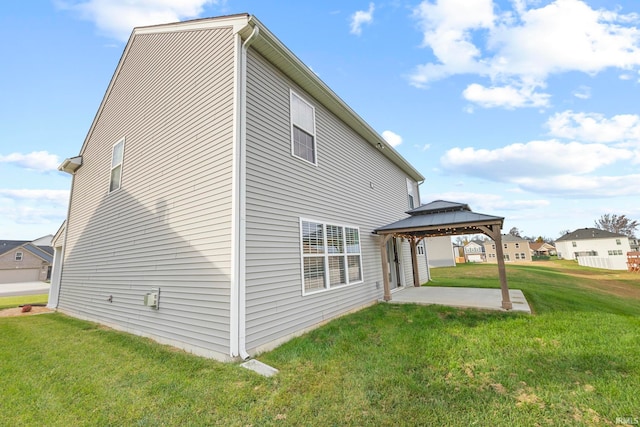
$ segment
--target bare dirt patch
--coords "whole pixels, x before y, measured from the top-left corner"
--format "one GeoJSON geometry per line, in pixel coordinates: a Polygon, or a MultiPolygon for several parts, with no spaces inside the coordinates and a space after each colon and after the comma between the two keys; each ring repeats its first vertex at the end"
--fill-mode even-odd
{"type": "Polygon", "coordinates": [[[0,317],[12,317],[27,316],[45,313],[53,312],[54,311],[46,307],[32,306],[31,311],[27,312],[23,312],[21,307],[12,308],[0,310],[0,317]]]}

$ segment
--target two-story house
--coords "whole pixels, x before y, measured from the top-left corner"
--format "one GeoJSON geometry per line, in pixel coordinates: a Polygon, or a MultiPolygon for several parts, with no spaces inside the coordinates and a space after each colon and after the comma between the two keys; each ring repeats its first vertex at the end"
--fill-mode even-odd
{"type": "MultiPolygon", "coordinates": [[[[532,261],[531,252],[529,246],[529,242],[525,239],[509,234],[502,234],[502,240],[504,259],[507,262],[528,262],[532,261]]],[[[486,259],[487,262],[492,263],[497,263],[496,252],[496,242],[489,240],[484,243],[486,259]]]]}
{"type": "Polygon", "coordinates": [[[413,270],[408,241],[392,237],[385,246],[389,277],[383,279],[380,238],[371,231],[404,217],[406,211],[420,204],[418,184],[425,178],[252,15],[244,14],[134,29],[78,155],[65,160],[59,168],[73,175],[69,213],[63,235],[56,242],[61,267],[53,275],[50,305],[68,314],[155,339],[204,356],[227,360],[262,352],[333,318],[376,302],[383,297],[383,282],[395,290],[413,282],[414,271],[427,278],[424,253],[413,270]]]}
{"type": "Polygon", "coordinates": [[[558,257],[562,259],[577,260],[580,265],[606,269],[621,270],[627,270],[627,253],[631,251],[630,241],[628,237],[622,234],[594,228],[578,229],[564,235],[556,240],[556,246],[558,257]]]}
{"type": "Polygon", "coordinates": [[[465,262],[485,262],[485,254],[484,241],[478,240],[474,240],[467,242],[464,246],[464,250],[465,262]]]}

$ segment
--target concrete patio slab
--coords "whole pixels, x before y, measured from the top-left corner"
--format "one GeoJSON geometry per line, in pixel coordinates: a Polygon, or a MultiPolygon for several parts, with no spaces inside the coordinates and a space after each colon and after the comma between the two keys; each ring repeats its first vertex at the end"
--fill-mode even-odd
{"type": "MultiPolygon", "coordinates": [[[[471,288],[453,287],[438,287],[425,286],[421,287],[408,287],[397,291],[392,294],[392,300],[388,303],[397,304],[410,303],[428,305],[435,304],[455,307],[505,311],[501,306],[502,300],[500,289],[471,288]]],[[[511,289],[509,293],[512,303],[513,309],[508,311],[530,313],[531,315],[531,309],[521,290],[511,289]]]]}

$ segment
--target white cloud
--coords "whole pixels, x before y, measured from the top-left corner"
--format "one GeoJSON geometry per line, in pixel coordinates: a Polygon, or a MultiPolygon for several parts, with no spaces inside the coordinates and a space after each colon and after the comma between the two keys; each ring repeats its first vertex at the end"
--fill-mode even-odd
{"type": "Polygon", "coordinates": [[[370,3],[367,11],[356,11],[351,17],[350,33],[357,35],[361,35],[362,29],[363,24],[371,24],[373,21],[373,15],[375,8],[374,3],[370,3]]]}
{"type": "Polygon", "coordinates": [[[470,2],[466,0],[439,0],[434,4],[428,1],[424,1],[414,10],[414,14],[419,20],[423,33],[423,45],[430,47],[440,63],[431,63],[419,65],[410,80],[417,86],[423,86],[431,82],[454,74],[469,73],[485,74],[489,70],[478,60],[482,52],[471,42],[471,30],[486,29],[493,27],[493,5],[491,0],[481,0],[470,2]]]}
{"type": "Polygon", "coordinates": [[[518,190],[549,195],[577,198],[592,197],[606,197],[640,195],[640,188],[637,184],[640,174],[634,174],[611,176],[596,174],[599,169],[621,162],[640,162],[640,150],[635,151],[598,143],[560,142],[556,140],[530,141],[525,144],[513,144],[497,149],[454,148],[447,151],[440,161],[443,171],[481,178],[490,181],[514,184],[518,190]]]}
{"type": "Polygon", "coordinates": [[[587,86],[580,86],[580,87],[575,90],[574,90],[572,94],[576,97],[580,99],[587,99],[591,98],[591,88],[587,86]]]}
{"type": "Polygon", "coordinates": [[[28,239],[55,232],[65,218],[69,196],[69,190],[5,189],[0,189],[0,226],[5,232],[5,238],[28,239]]]}
{"type": "Polygon", "coordinates": [[[551,179],[529,178],[520,180],[519,185],[524,189],[528,191],[566,197],[579,198],[607,197],[630,196],[640,196],[640,189],[637,184],[640,180],[640,174],[633,174],[624,176],[591,176],[559,175],[551,179]]]}
{"type": "Polygon", "coordinates": [[[550,201],[543,199],[529,199],[523,200],[505,199],[500,195],[487,193],[469,192],[444,192],[442,193],[435,193],[427,194],[429,201],[434,200],[444,200],[468,204],[473,211],[480,213],[502,211],[528,210],[546,207],[550,205],[550,201]]]}
{"type": "Polygon", "coordinates": [[[545,93],[539,93],[535,92],[536,86],[523,87],[505,86],[487,88],[479,84],[475,83],[470,85],[462,92],[465,99],[486,108],[497,107],[502,107],[510,109],[525,107],[548,107],[550,95],[545,93]]]}
{"type": "Polygon", "coordinates": [[[93,22],[101,32],[108,36],[122,41],[126,41],[134,27],[174,22],[198,17],[202,12],[204,6],[211,4],[218,4],[219,0],[84,0],[72,2],[61,0],[58,4],[61,8],[71,10],[79,14],[82,19],[93,22]]]}
{"type": "Polygon", "coordinates": [[[452,172],[505,182],[520,183],[522,178],[535,177],[543,177],[550,180],[553,175],[570,174],[585,174],[621,160],[629,160],[633,158],[633,153],[629,150],[611,147],[601,144],[583,144],[576,142],[564,143],[554,140],[530,141],[525,144],[518,143],[491,150],[468,147],[463,149],[457,147],[447,151],[441,159],[441,164],[445,170],[452,172]]]}
{"type": "Polygon", "coordinates": [[[575,139],[587,142],[610,143],[616,143],[622,146],[626,143],[640,147],[640,116],[633,114],[616,115],[608,118],[601,114],[595,113],[576,113],[570,110],[558,113],[549,118],[546,125],[549,129],[552,136],[570,139],[575,139]]]}
{"type": "Polygon", "coordinates": [[[395,147],[401,144],[403,140],[401,136],[391,131],[387,130],[382,132],[382,135],[385,140],[393,147],[395,147]]]}
{"type": "Polygon", "coordinates": [[[473,74],[490,79],[492,90],[480,85],[471,85],[466,92],[471,91],[470,100],[478,99],[483,107],[514,107],[546,102],[547,94],[523,100],[517,97],[519,89],[543,85],[549,75],[572,71],[595,74],[607,68],[616,68],[626,72],[640,68],[640,31],[637,26],[638,15],[625,15],[616,10],[593,9],[582,0],[556,0],[536,9],[537,2],[513,1],[513,10],[499,13],[491,0],[481,0],[470,2],[463,0],[425,0],[413,11],[423,31],[423,44],[432,50],[435,60],[418,66],[410,77],[411,84],[425,88],[430,82],[458,74],[473,74]],[[507,96],[507,101],[499,102],[507,96]],[[473,97],[473,91],[479,92],[473,97]]]}
{"type": "Polygon", "coordinates": [[[5,201],[29,201],[46,202],[61,206],[65,206],[68,204],[69,194],[68,190],[23,189],[0,189],[0,198],[5,199],[5,201]]]}
{"type": "Polygon", "coordinates": [[[6,155],[0,155],[0,163],[6,163],[13,164],[22,168],[44,172],[56,170],[60,162],[58,156],[51,154],[46,151],[38,151],[26,154],[18,153],[14,153],[6,155]]]}

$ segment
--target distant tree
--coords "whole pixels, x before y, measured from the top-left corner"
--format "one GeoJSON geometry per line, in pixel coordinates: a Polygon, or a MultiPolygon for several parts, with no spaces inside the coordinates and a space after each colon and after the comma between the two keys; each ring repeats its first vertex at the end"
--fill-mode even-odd
{"type": "Polygon", "coordinates": [[[637,221],[628,219],[625,215],[609,214],[605,214],[595,221],[595,227],[599,229],[621,234],[631,237],[635,237],[635,231],[640,225],[637,221]]]}
{"type": "Polygon", "coordinates": [[[538,238],[534,241],[537,243],[544,243],[545,241],[543,237],[542,236],[538,236],[538,238]]]}
{"type": "Polygon", "coordinates": [[[516,237],[521,237],[521,235],[520,230],[516,227],[512,227],[509,231],[508,235],[509,234],[516,237]]]}
{"type": "Polygon", "coordinates": [[[568,229],[564,229],[559,232],[560,237],[564,236],[565,235],[570,233],[570,230],[568,229]]]}

